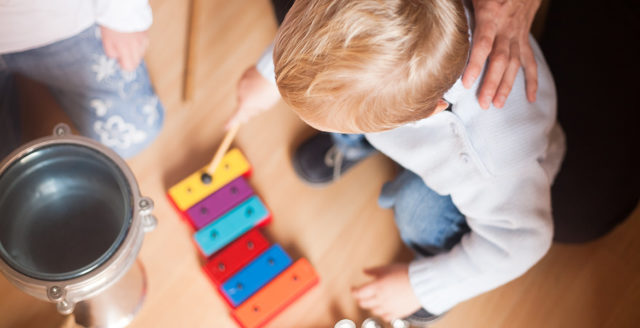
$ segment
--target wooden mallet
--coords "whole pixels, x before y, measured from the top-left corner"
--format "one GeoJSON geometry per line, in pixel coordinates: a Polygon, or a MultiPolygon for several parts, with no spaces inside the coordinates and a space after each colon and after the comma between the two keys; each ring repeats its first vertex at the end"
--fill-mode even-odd
{"type": "Polygon", "coordinates": [[[227,152],[241,125],[236,123],[230,127],[225,136],[221,144],[206,169],[206,171],[202,176],[202,182],[206,184],[211,183],[214,173],[218,167],[222,159],[227,152]]]}

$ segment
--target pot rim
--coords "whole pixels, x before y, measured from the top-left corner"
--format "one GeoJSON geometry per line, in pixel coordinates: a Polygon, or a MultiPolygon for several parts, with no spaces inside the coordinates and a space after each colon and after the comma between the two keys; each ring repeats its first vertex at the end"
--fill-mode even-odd
{"type": "Polygon", "coordinates": [[[132,172],[124,160],[111,149],[91,139],[81,136],[71,134],[69,127],[64,124],[59,124],[54,129],[53,135],[37,139],[26,144],[15,150],[0,162],[0,176],[14,163],[29,154],[46,147],[66,144],[82,146],[97,151],[113,162],[121,172],[129,186],[132,199],[131,223],[125,236],[120,245],[111,256],[92,270],[80,276],[65,280],[44,280],[33,278],[14,269],[3,260],[0,260],[0,272],[13,284],[28,294],[42,300],[58,303],[58,310],[65,315],[71,312],[75,303],[93,296],[108,288],[122,277],[134,263],[142,244],[144,233],[155,228],[156,220],[151,214],[153,207],[153,202],[150,198],[141,196],[138,184],[132,172]]]}

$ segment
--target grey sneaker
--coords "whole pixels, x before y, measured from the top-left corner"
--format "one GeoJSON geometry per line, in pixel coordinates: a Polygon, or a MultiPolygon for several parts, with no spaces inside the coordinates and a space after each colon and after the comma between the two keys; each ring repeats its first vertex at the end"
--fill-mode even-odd
{"type": "Polygon", "coordinates": [[[408,317],[403,319],[405,321],[409,323],[411,327],[421,328],[428,327],[429,325],[434,323],[440,319],[442,315],[435,315],[430,313],[424,309],[421,309],[416,312],[412,314],[408,317]]]}
{"type": "Polygon", "coordinates": [[[374,151],[367,152],[366,155],[355,158],[348,158],[334,143],[330,134],[326,133],[319,133],[305,141],[297,148],[292,160],[294,169],[299,177],[307,183],[315,185],[324,185],[339,179],[343,174],[374,151]]]}

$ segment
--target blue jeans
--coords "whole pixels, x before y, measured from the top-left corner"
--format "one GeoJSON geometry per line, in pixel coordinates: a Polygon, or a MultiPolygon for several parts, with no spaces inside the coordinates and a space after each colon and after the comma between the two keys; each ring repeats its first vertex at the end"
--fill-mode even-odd
{"type": "MultiPolygon", "coordinates": [[[[440,195],[428,187],[419,176],[405,168],[396,178],[384,185],[378,200],[381,207],[393,209],[395,220],[403,242],[417,253],[423,256],[430,256],[449,250],[458,243],[463,235],[470,231],[464,215],[458,210],[449,195],[440,195]]],[[[345,153],[345,157],[355,160],[358,155],[364,157],[372,152],[373,148],[366,140],[363,135],[331,134],[336,147],[345,153]]]]}
{"type": "Polygon", "coordinates": [[[0,55],[0,160],[20,144],[20,115],[15,97],[16,93],[13,75],[18,73],[40,82],[46,85],[79,131],[84,135],[99,141],[112,149],[125,158],[133,156],[149,145],[159,133],[164,119],[164,110],[151,85],[146,67],[143,62],[134,72],[123,71],[116,60],[108,58],[104,52],[98,26],[92,26],[73,37],[31,50],[0,55]]]}

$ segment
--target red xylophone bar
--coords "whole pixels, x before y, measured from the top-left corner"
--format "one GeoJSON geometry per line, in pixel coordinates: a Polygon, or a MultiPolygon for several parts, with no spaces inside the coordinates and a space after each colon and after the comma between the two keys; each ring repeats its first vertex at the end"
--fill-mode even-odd
{"type": "Polygon", "coordinates": [[[269,243],[265,237],[260,233],[258,229],[253,229],[242,236],[215,254],[203,268],[205,272],[209,277],[216,287],[218,287],[247,264],[269,247],[269,243]]]}

